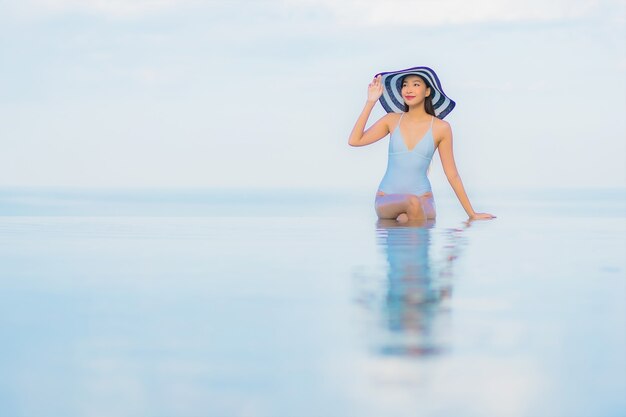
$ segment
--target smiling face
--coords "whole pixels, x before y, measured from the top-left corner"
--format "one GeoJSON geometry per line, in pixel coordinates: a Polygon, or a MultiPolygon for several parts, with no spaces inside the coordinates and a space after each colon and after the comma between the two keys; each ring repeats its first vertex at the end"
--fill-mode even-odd
{"type": "Polygon", "coordinates": [[[410,105],[418,104],[423,101],[425,97],[430,95],[430,89],[421,77],[414,75],[409,75],[403,78],[402,84],[401,93],[405,103],[410,106],[410,105]]]}

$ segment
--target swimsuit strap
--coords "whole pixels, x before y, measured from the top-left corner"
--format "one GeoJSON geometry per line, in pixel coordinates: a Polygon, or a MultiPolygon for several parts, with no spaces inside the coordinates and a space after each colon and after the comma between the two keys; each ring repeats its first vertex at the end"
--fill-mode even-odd
{"type": "Polygon", "coordinates": [[[430,129],[431,128],[432,129],[433,122],[434,120],[434,116],[432,116],[431,121],[430,129]]]}
{"type": "Polygon", "coordinates": [[[393,130],[395,130],[399,129],[400,124],[401,120],[405,113],[403,111],[396,127],[397,128],[393,130]]]}

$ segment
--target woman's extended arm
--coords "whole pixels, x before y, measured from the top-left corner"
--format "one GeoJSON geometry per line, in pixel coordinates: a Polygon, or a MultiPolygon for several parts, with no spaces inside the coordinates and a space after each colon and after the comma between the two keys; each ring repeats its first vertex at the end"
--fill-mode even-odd
{"type": "Polygon", "coordinates": [[[365,126],[373,108],[382,94],[383,89],[380,80],[380,76],[378,76],[368,85],[368,98],[364,108],[357,120],[353,129],[349,137],[348,144],[352,146],[364,146],[377,141],[386,136],[389,132],[388,123],[387,124],[388,115],[384,116],[368,129],[364,132],[365,126]]]}
{"type": "Polygon", "coordinates": [[[444,172],[458,199],[468,215],[470,219],[490,219],[496,217],[488,213],[476,213],[473,209],[466,193],[455,163],[453,153],[453,146],[452,131],[449,124],[445,123],[445,127],[443,133],[443,137],[438,147],[441,160],[444,172]]]}

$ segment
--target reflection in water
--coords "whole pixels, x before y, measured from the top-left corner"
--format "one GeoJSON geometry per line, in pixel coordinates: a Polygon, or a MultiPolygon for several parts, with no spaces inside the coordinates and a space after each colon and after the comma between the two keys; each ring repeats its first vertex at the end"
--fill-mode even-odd
{"type": "Polygon", "coordinates": [[[449,346],[449,326],[450,310],[448,304],[452,294],[453,263],[459,254],[462,229],[452,229],[442,230],[434,228],[434,221],[400,224],[394,220],[379,220],[376,226],[377,242],[386,257],[387,264],[384,284],[361,296],[370,311],[375,310],[376,324],[368,333],[374,334],[375,350],[380,354],[388,356],[399,356],[420,357],[436,355],[446,351],[449,346]]]}

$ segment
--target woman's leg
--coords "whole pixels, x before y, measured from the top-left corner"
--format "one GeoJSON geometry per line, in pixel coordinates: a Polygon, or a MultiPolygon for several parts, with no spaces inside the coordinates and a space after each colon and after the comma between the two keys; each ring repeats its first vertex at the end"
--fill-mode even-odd
{"type": "Polygon", "coordinates": [[[385,194],[379,190],[376,196],[375,205],[376,213],[380,219],[395,219],[401,222],[405,222],[409,220],[415,220],[434,219],[436,215],[433,196],[431,192],[418,196],[411,194],[385,194]]]}

